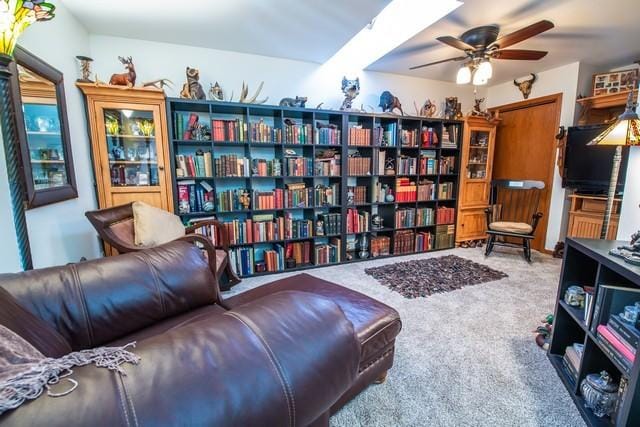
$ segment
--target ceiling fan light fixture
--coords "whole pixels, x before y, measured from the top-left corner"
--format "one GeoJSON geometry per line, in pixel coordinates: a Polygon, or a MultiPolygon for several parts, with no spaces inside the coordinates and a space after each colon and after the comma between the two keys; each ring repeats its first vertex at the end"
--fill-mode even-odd
{"type": "Polygon", "coordinates": [[[491,78],[492,76],[492,66],[489,60],[488,59],[486,60],[481,62],[478,67],[477,73],[481,73],[482,76],[487,80],[491,78]]]}
{"type": "Polygon", "coordinates": [[[470,82],[471,80],[471,71],[469,67],[470,66],[464,65],[458,70],[456,78],[456,83],[459,84],[466,84],[470,82]]]}

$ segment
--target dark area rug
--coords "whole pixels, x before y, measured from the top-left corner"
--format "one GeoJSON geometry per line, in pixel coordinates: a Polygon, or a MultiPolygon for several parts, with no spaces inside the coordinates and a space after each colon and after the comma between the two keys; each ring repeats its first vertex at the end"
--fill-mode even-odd
{"type": "Polygon", "coordinates": [[[509,276],[503,272],[498,271],[484,265],[453,255],[449,255],[440,257],[395,263],[382,266],[365,269],[365,273],[371,276],[384,285],[408,298],[426,297],[433,294],[448,292],[468,286],[502,279],[509,276]]]}

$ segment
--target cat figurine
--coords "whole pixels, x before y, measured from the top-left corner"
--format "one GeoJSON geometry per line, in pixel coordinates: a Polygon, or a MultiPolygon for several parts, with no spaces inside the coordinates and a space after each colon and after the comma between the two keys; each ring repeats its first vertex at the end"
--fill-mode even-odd
{"type": "Polygon", "coordinates": [[[199,70],[195,68],[186,67],[186,72],[187,82],[183,86],[180,96],[183,98],[201,100],[206,100],[206,95],[202,86],[199,82],[199,70]]]}

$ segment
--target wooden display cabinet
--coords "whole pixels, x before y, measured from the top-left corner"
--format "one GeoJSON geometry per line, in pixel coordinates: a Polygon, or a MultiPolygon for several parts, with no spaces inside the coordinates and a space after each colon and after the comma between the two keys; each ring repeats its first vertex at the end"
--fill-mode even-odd
{"type": "Polygon", "coordinates": [[[485,210],[489,204],[492,169],[497,121],[488,121],[481,117],[469,116],[466,120],[462,148],[459,199],[459,212],[457,220],[457,234],[456,243],[467,241],[484,239],[486,235],[486,227],[485,210]]]}
{"type": "Polygon", "coordinates": [[[88,83],[76,83],[85,95],[99,209],[125,204],[134,201],[140,201],[173,212],[173,203],[167,130],[165,96],[164,91],[153,88],[129,88],[88,83]]]}

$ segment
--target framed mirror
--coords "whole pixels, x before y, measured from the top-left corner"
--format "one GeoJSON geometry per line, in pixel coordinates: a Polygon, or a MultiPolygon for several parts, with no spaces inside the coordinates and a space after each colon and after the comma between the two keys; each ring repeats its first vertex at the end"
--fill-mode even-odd
{"type": "Polygon", "coordinates": [[[11,65],[12,77],[11,90],[15,108],[22,167],[28,208],[33,208],[78,197],[77,193],[70,141],[63,78],[62,73],[18,45],[14,52],[14,61],[11,65]]]}

